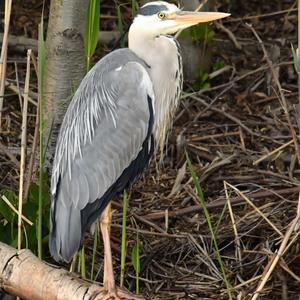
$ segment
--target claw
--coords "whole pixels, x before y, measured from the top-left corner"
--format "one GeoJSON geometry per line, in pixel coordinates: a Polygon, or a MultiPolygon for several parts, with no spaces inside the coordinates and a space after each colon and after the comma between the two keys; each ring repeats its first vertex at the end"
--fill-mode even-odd
{"type": "Polygon", "coordinates": [[[112,292],[107,292],[105,293],[104,291],[104,297],[103,295],[102,300],[120,300],[122,299],[118,296],[116,291],[112,292]]]}
{"type": "Polygon", "coordinates": [[[101,300],[144,300],[144,298],[139,296],[137,296],[125,290],[120,288],[116,288],[116,289],[108,291],[104,289],[101,292],[101,300]]]}

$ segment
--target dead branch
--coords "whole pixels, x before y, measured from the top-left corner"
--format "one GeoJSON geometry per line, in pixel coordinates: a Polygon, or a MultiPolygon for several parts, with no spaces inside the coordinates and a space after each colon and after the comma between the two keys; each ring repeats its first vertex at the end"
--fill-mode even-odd
{"type": "MultiPolygon", "coordinates": [[[[90,300],[88,299],[99,300],[104,299],[103,290],[101,286],[83,280],[74,274],[58,267],[48,265],[40,260],[29,250],[17,250],[0,242],[0,289],[7,293],[20,297],[21,299],[40,300],[80,300],[90,300]]],[[[129,299],[131,295],[124,291],[129,299]]],[[[136,299],[136,296],[132,296],[132,299],[136,299]]]]}

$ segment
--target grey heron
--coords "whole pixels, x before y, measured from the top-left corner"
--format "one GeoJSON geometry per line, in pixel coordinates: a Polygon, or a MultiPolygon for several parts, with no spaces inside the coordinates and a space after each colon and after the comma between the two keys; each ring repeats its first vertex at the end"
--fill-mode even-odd
{"type": "Polygon", "coordinates": [[[178,44],[174,37],[168,35],[202,22],[207,22],[226,17],[229,14],[214,12],[190,12],[181,10],[175,5],[160,0],[146,4],[139,9],[129,30],[129,48],[116,50],[105,56],[88,72],[75,93],[64,118],[58,138],[51,179],[51,192],[52,196],[50,220],[51,228],[49,245],[51,253],[55,260],[69,262],[81,246],[84,233],[100,218],[101,230],[104,242],[104,287],[107,299],[119,297],[115,286],[109,237],[109,228],[111,220],[110,200],[125,189],[131,186],[147,165],[156,148],[163,146],[175,112],[178,105],[182,88],[182,62],[178,44]]]}

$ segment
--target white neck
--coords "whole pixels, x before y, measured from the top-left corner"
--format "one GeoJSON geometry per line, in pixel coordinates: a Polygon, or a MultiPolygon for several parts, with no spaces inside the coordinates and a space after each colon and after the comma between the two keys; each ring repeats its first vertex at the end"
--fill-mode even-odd
{"type": "Polygon", "coordinates": [[[143,31],[137,26],[133,24],[130,28],[129,35],[129,48],[134,52],[149,65],[149,72],[153,85],[155,97],[155,124],[154,135],[157,145],[162,152],[166,140],[167,134],[172,122],[179,100],[182,87],[182,78],[181,57],[178,52],[176,45],[172,38],[164,36],[155,37],[148,31],[143,31]]]}

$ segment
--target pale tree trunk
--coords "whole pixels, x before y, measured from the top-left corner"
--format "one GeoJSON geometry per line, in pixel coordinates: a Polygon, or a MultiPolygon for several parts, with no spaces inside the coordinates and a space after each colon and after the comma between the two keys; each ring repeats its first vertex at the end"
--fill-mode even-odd
{"type": "Polygon", "coordinates": [[[49,147],[47,150],[47,156],[46,163],[52,160],[54,152],[57,136],[62,120],[72,96],[72,95],[77,88],[86,71],[83,36],[84,36],[85,23],[88,5],[89,0],[52,0],[51,3],[46,45],[45,89],[45,93],[44,98],[45,102],[44,107],[45,131],[45,141],[48,141],[51,126],[51,137],[49,140],[49,147]]]}
{"type": "MultiPolygon", "coordinates": [[[[103,294],[103,289],[98,285],[83,280],[74,274],[60,268],[46,264],[35,256],[28,250],[17,250],[0,242],[0,291],[19,297],[25,300],[96,300],[107,299],[103,294]]],[[[137,299],[137,297],[124,290],[121,290],[127,295],[128,299],[137,299]]]]}

